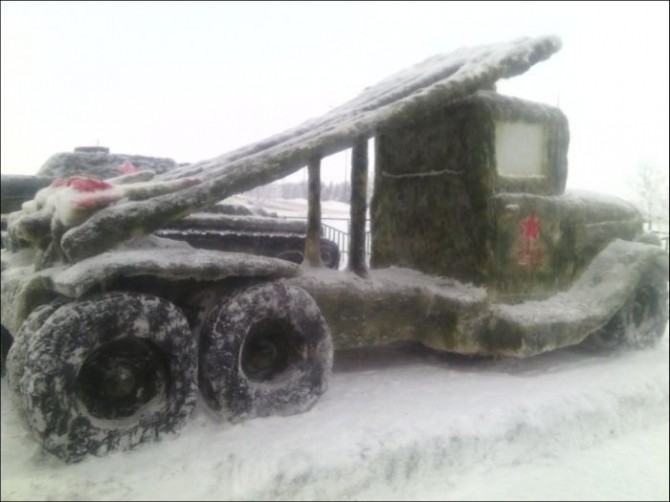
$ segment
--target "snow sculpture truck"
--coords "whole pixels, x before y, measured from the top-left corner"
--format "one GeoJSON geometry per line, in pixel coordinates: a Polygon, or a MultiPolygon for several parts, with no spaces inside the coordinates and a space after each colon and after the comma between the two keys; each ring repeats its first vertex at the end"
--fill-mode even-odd
{"type": "Polygon", "coordinates": [[[293,129],[213,159],[156,174],[145,171],[103,181],[80,177],[57,180],[10,217],[2,276],[2,326],[15,338],[7,359],[8,384],[31,431],[45,449],[68,462],[133,446],[181,430],[201,395],[214,413],[229,421],[307,411],[326,389],[334,349],[412,339],[435,349],[460,353],[524,357],[579,343],[608,347],[650,345],[662,337],[668,316],[667,290],[668,254],[660,247],[645,243],[641,217],[631,205],[610,197],[566,193],[568,130],[566,117],[556,108],[495,94],[495,81],[522,73],[560,48],[560,39],[550,36],[459,50],[452,54],[436,56],[378,83],[351,101],[293,129]],[[307,165],[310,187],[308,228],[303,265],[262,256],[200,249],[150,233],[233,194],[283,177],[307,165]],[[351,236],[348,271],[339,272],[319,266],[319,158],[352,147],[351,236]],[[371,205],[372,252],[370,269],[364,253],[368,139],[375,137],[374,193],[371,205]]]}

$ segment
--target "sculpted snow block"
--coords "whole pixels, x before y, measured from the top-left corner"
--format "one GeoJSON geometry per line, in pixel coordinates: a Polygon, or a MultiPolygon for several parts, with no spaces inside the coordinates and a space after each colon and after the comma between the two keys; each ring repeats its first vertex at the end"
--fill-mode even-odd
{"type": "Polygon", "coordinates": [[[514,304],[492,305],[488,325],[478,338],[483,352],[524,357],[578,343],[585,339],[593,346],[613,348],[624,346],[640,348],[648,346],[661,339],[668,319],[668,295],[667,291],[668,261],[667,253],[658,247],[616,239],[607,245],[567,290],[561,291],[546,299],[514,304]],[[612,305],[621,307],[612,315],[612,305]]]}
{"type": "Polygon", "coordinates": [[[93,151],[77,149],[73,152],[53,154],[38,171],[38,175],[45,177],[57,178],[63,178],[76,175],[85,176],[101,179],[105,179],[121,175],[120,166],[130,164],[139,170],[150,170],[156,173],[163,173],[175,169],[178,165],[173,159],[152,157],[138,155],[116,154],[110,154],[108,149],[92,148],[93,151]]]}
{"type": "Polygon", "coordinates": [[[492,92],[479,91],[470,97],[455,103],[416,112],[381,130],[376,139],[376,159],[375,188],[371,211],[372,223],[375,230],[372,245],[372,266],[398,265],[481,284],[493,282],[496,253],[496,194],[512,192],[545,196],[562,194],[567,174],[568,127],[564,116],[558,109],[500,96],[492,92]],[[524,128],[514,145],[507,145],[501,137],[501,127],[524,128]],[[517,152],[509,159],[503,159],[503,148],[517,152]],[[529,140],[529,131],[535,133],[535,143],[529,140]],[[529,159],[521,166],[523,152],[529,159]]]}

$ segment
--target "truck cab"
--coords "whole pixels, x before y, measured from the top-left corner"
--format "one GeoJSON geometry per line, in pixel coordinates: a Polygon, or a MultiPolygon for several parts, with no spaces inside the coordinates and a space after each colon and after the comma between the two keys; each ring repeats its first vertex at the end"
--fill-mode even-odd
{"type": "Polygon", "coordinates": [[[375,189],[371,212],[373,234],[371,263],[374,268],[393,265],[417,269],[428,274],[445,276],[486,287],[492,300],[512,302],[545,296],[569,285],[599,251],[614,238],[633,240],[642,232],[642,219],[633,206],[617,198],[565,192],[569,135],[567,118],[559,108],[481,90],[458,102],[415,112],[381,131],[376,137],[375,189]]]}

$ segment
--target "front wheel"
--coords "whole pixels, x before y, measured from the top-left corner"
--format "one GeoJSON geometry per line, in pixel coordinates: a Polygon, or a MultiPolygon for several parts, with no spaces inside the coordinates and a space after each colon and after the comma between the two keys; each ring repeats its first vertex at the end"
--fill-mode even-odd
{"type": "Polygon", "coordinates": [[[200,339],[200,389],[209,406],[223,418],[233,421],[259,416],[296,414],[308,410],[326,389],[333,362],[333,347],[328,327],[312,297],[301,288],[278,282],[254,286],[239,293],[212,312],[200,339]]]}
{"type": "Polygon", "coordinates": [[[47,451],[68,462],[79,461],[88,454],[101,455],[113,450],[124,450],[158,438],[164,433],[175,433],[184,426],[195,405],[197,397],[197,352],[195,340],[181,311],[169,302],[154,296],[129,293],[114,293],[95,296],[61,306],[45,319],[40,315],[41,326],[27,336],[25,349],[9,360],[26,362],[20,373],[17,368],[10,374],[21,378],[12,385],[17,390],[28,425],[47,451]]]}
{"type": "Polygon", "coordinates": [[[652,267],[641,279],[637,286],[621,309],[602,327],[590,335],[585,341],[585,346],[607,348],[609,349],[619,347],[644,348],[657,343],[663,336],[668,319],[668,295],[667,274],[652,267]]]}

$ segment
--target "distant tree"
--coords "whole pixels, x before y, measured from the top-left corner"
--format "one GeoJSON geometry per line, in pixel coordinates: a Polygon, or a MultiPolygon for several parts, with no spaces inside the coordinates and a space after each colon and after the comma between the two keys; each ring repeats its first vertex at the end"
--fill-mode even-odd
{"type": "Polygon", "coordinates": [[[326,184],[322,182],[321,187],[321,199],[324,200],[332,200],[333,190],[333,183],[332,181],[327,184],[326,184]]]}
{"type": "Polygon", "coordinates": [[[633,180],[633,186],[636,204],[642,213],[649,228],[662,227],[667,228],[668,224],[668,210],[669,194],[668,171],[650,163],[643,163],[638,167],[633,180]]]}

